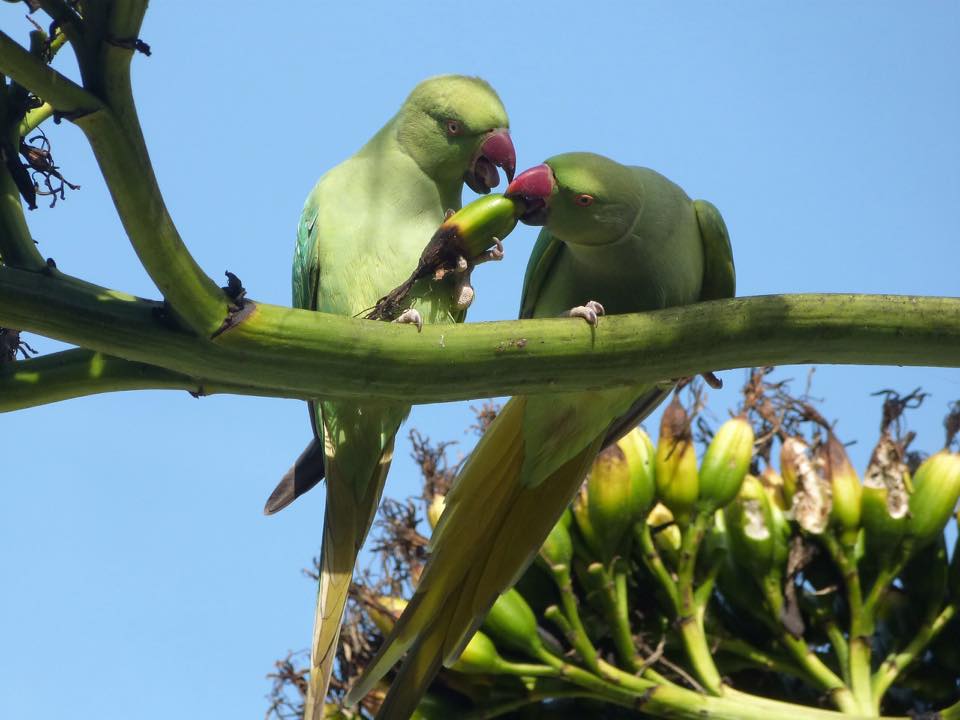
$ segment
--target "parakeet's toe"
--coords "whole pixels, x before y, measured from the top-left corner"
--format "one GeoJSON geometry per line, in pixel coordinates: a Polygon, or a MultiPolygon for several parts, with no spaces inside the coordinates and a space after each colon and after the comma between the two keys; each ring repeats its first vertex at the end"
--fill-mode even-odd
{"type": "Polygon", "coordinates": [[[406,310],[405,310],[393,321],[394,323],[413,324],[417,327],[418,332],[422,331],[423,321],[421,314],[415,309],[411,308],[406,310]]]}
{"type": "Polygon", "coordinates": [[[595,301],[591,300],[583,305],[574,307],[566,312],[563,316],[570,317],[578,317],[584,319],[592,328],[598,325],[600,316],[604,315],[605,311],[603,305],[595,301]]]}

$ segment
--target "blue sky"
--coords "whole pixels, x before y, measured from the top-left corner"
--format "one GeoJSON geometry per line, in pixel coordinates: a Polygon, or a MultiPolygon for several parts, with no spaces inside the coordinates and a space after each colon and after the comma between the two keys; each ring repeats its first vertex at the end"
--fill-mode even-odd
{"type": "MultiPolygon", "coordinates": [[[[352,153],[394,112],[415,82],[443,71],[478,74],[495,85],[510,114],[520,168],[567,150],[593,150],[627,163],[651,166],[720,208],[732,234],[741,294],[841,291],[958,295],[960,128],[960,5],[949,2],[676,2],[409,4],[298,2],[278,3],[154,2],[142,33],[154,55],[134,59],[135,92],[154,165],[173,217],[202,268],[217,279],[231,269],[258,300],[287,304],[294,229],[304,197],[320,174],[352,153]]],[[[299,573],[319,547],[324,496],[317,491],[278,517],[261,516],[262,500],[310,436],[302,404],[291,401],[140,392],[77,400],[0,417],[4,455],[4,501],[0,507],[0,717],[23,718],[262,717],[272,660],[308,644],[314,590],[299,573]]],[[[124,236],[80,132],[66,124],[47,128],[64,175],[83,189],[27,218],[40,248],[66,272],[141,295],[157,296],[124,236]]],[[[861,470],[878,427],[877,389],[923,387],[934,395],[910,420],[922,448],[939,447],[946,404],[960,397],[960,371],[942,369],[820,367],[813,387],[846,442],[861,470]]],[[[523,269],[536,232],[521,227],[506,241],[507,259],[478,269],[471,321],[514,317],[523,269]]],[[[416,407],[408,424],[433,437],[470,443],[468,403],[416,407]]],[[[417,475],[401,441],[386,492],[401,497],[414,490],[417,475]]],[[[24,42],[29,29],[20,6],[1,5],[0,28],[24,42]]],[[[721,417],[745,375],[726,372],[727,390],[712,394],[712,410],[721,417]]],[[[59,345],[31,336],[28,340],[43,353],[59,345]]],[[[807,368],[795,367],[783,374],[803,379],[807,368]]]]}

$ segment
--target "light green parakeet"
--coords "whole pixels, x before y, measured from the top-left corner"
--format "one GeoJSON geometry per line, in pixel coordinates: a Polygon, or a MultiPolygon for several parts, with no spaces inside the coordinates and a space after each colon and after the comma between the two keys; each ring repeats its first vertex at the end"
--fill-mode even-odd
{"type": "MultiPolygon", "coordinates": [[[[601,447],[647,415],[665,395],[668,385],[515,397],[509,401],[481,439],[456,480],[432,540],[432,554],[417,591],[381,649],[347,699],[356,702],[409,650],[378,716],[382,720],[408,719],[440,666],[455,661],[500,593],[510,587],[527,567],[575,493],[601,447]]],[[[521,197],[528,208],[521,221],[544,226],[528,265],[521,304],[521,318],[575,314],[596,323],[595,312],[624,313],[656,309],[734,295],[735,279],[732,254],[726,228],[717,210],[705,201],[693,201],[676,185],[651,169],[623,166],[598,154],[561,154],[519,175],[508,188],[507,197],[521,197]]]]}
{"type": "MultiPolygon", "coordinates": [[[[356,154],[324,174],[308,197],[299,223],[293,270],[293,300],[297,307],[350,316],[361,315],[407,278],[447,211],[460,208],[463,182],[484,193],[499,183],[498,165],[512,178],[516,162],[506,112],[495,91],[483,80],[459,76],[442,76],[423,81],[411,93],[395,116],[356,154]]],[[[371,399],[361,402],[318,400],[309,404],[315,438],[266,503],[267,514],[281,509],[326,476],[327,491],[318,598],[305,720],[320,718],[338,643],[340,625],[357,556],[376,512],[392,456],[395,435],[410,406],[371,399]]],[[[412,295],[411,306],[427,324],[462,321],[465,308],[459,305],[452,279],[424,280],[412,295]]]]}

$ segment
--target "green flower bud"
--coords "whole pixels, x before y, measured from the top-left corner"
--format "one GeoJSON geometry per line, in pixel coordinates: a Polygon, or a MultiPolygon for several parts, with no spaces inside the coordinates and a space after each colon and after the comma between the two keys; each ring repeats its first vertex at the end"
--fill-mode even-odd
{"type": "Polygon", "coordinates": [[[655,459],[655,476],[658,500],[669,508],[680,525],[686,523],[699,495],[699,485],[695,452],[687,414],[675,396],[663,413],[658,444],[655,459]]]}
{"type": "Polygon", "coordinates": [[[483,623],[483,629],[503,647],[528,654],[534,657],[544,649],[538,633],[536,617],[526,600],[516,590],[511,588],[497,599],[483,623]]]}
{"type": "Polygon", "coordinates": [[[820,448],[820,460],[825,471],[826,479],[830,482],[832,501],[830,520],[838,527],[845,542],[852,544],[860,527],[862,486],[856,472],[853,468],[843,446],[832,432],[828,432],[827,443],[820,448]]]}
{"type": "Polygon", "coordinates": [[[380,596],[370,600],[364,600],[364,609],[371,620],[385,637],[391,632],[397,620],[409,602],[401,597],[385,596],[380,596]]]}
{"type": "Polygon", "coordinates": [[[636,520],[641,520],[652,504],[655,488],[653,473],[653,451],[652,444],[644,432],[637,428],[603,451],[594,462],[585,485],[589,529],[592,533],[597,557],[607,565],[616,557],[627,553],[632,535],[630,529],[636,520]]]}
{"type": "Polygon", "coordinates": [[[709,511],[725,506],[736,496],[742,482],[748,471],[753,452],[754,432],[748,421],[742,417],[729,419],[720,427],[708,447],[701,464],[699,475],[699,489],[700,505],[709,511]]]}
{"type": "Polygon", "coordinates": [[[913,482],[914,489],[909,501],[910,510],[907,528],[907,534],[913,538],[919,547],[928,543],[939,537],[956,507],[960,493],[960,455],[943,450],[926,459],[917,470],[913,482]]]}
{"type": "Polygon", "coordinates": [[[580,538],[582,542],[578,543],[574,537],[574,546],[578,554],[584,555],[584,559],[589,561],[589,558],[599,556],[602,546],[599,539],[594,531],[589,510],[588,485],[584,482],[580,487],[571,504],[572,515],[580,538]]]}
{"type": "Polygon", "coordinates": [[[462,673],[475,674],[496,673],[505,661],[500,656],[493,641],[481,631],[477,631],[466,646],[457,661],[450,666],[451,669],[462,673]]]}

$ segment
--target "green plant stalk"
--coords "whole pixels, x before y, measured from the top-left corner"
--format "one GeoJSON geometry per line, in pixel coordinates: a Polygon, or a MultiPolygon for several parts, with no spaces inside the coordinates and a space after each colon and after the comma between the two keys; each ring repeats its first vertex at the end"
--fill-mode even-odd
{"type": "Polygon", "coordinates": [[[824,628],[838,662],[844,683],[849,687],[851,682],[850,676],[849,653],[849,646],[846,638],[835,621],[831,620],[827,620],[824,624],[824,628]]]}
{"type": "Polygon", "coordinates": [[[551,574],[559,591],[561,607],[556,610],[566,622],[568,630],[564,630],[568,640],[583,662],[591,670],[597,672],[597,652],[585,630],[579,612],[578,599],[573,590],[572,579],[569,566],[565,565],[560,569],[551,569],[551,574]]]}
{"type": "Polygon", "coordinates": [[[726,652],[740,657],[761,668],[774,672],[790,675],[811,682],[810,676],[804,669],[799,667],[790,659],[783,657],[778,657],[762,650],[743,640],[737,638],[724,636],[720,641],[718,647],[718,652],[726,652]]]}
{"type": "MultiPolygon", "coordinates": [[[[5,163],[0,165],[0,259],[6,265],[33,271],[39,271],[46,268],[46,263],[34,243],[25,219],[19,190],[5,163]]],[[[8,116],[10,89],[4,81],[0,81],[0,129],[9,150],[15,154],[21,142],[14,125],[16,119],[8,116]]]]}
{"type": "Polygon", "coordinates": [[[0,413],[74,398],[107,392],[153,389],[181,390],[200,396],[223,394],[278,396],[274,393],[258,388],[234,384],[222,384],[173,372],[153,365],[129,361],[84,349],[72,349],[16,362],[0,363],[0,413]]]}
{"type": "Polygon", "coordinates": [[[870,363],[960,367],[960,299],[881,296],[772,296],[708,302],[649,313],[608,316],[597,333],[572,318],[425,326],[420,334],[415,328],[263,304],[252,305],[248,316],[210,342],[169,327],[155,317],[160,305],[54,273],[39,275],[0,266],[0,325],[34,332],[109,354],[217,381],[297,392],[304,397],[354,398],[375,396],[415,403],[507,395],[629,386],[716,369],[797,362],[870,363]]]}
{"type": "Polygon", "coordinates": [[[916,635],[905,648],[899,652],[894,651],[889,654],[874,674],[872,680],[872,693],[874,701],[874,709],[878,714],[883,696],[899,675],[907,666],[921,654],[928,645],[954,617],[958,611],[957,603],[950,603],[938,612],[934,609],[916,635]]]}
{"type": "Polygon", "coordinates": [[[21,121],[17,129],[18,135],[23,138],[52,116],[54,111],[53,105],[45,101],[41,106],[29,110],[21,121]]]}
{"type": "Polygon", "coordinates": [[[600,589],[600,599],[604,617],[611,632],[614,646],[619,663],[632,672],[636,672],[640,665],[637,658],[637,652],[633,640],[626,612],[620,613],[615,581],[608,569],[599,563],[594,563],[588,568],[587,572],[594,576],[600,589]]]}
{"type": "MultiPolygon", "coordinates": [[[[854,715],[869,714],[871,711],[863,711],[851,691],[835,673],[810,649],[804,641],[791,635],[781,623],[777,623],[776,628],[779,642],[816,685],[820,689],[828,693],[832,701],[841,712],[854,715]]],[[[769,574],[761,582],[763,594],[768,608],[772,617],[779,618],[782,610],[783,599],[778,576],[769,574]]]]}
{"type": "Polygon", "coordinates": [[[652,536],[649,527],[646,523],[636,523],[634,527],[635,536],[641,546],[642,556],[645,565],[658,581],[672,605],[673,612],[678,612],[680,601],[675,581],[663,562],[652,536]]]}
{"type": "Polygon", "coordinates": [[[938,712],[939,720],[960,720],[960,700],[952,705],[938,712]]]}
{"type": "Polygon", "coordinates": [[[526,706],[548,700],[571,699],[585,699],[606,702],[609,698],[595,692],[577,689],[559,690],[551,692],[535,692],[518,699],[464,713],[459,715],[460,720],[490,720],[526,706]]]}
{"type": "MultiPolygon", "coordinates": [[[[848,654],[849,666],[849,687],[862,713],[866,715],[873,712],[871,656],[871,639],[874,633],[874,612],[872,606],[865,606],[859,574],[852,546],[841,544],[829,529],[820,537],[841,574],[846,588],[850,615],[849,644],[848,654]]],[[[883,573],[874,586],[879,586],[883,573]]]]}
{"type": "Polygon", "coordinates": [[[703,623],[705,604],[697,604],[695,596],[695,570],[698,551],[712,517],[712,513],[696,512],[687,526],[683,530],[676,587],[679,604],[676,609],[677,621],[687,654],[697,678],[708,691],[716,696],[720,694],[723,681],[713,659],[703,623]]]}
{"type": "Polygon", "coordinates": [[[52,105],[57,111],[69,116],[84,115],[102,109],[103,105],[98,98],[63,75],[51,68],[0,30],[0,72],[52,105]]]}

